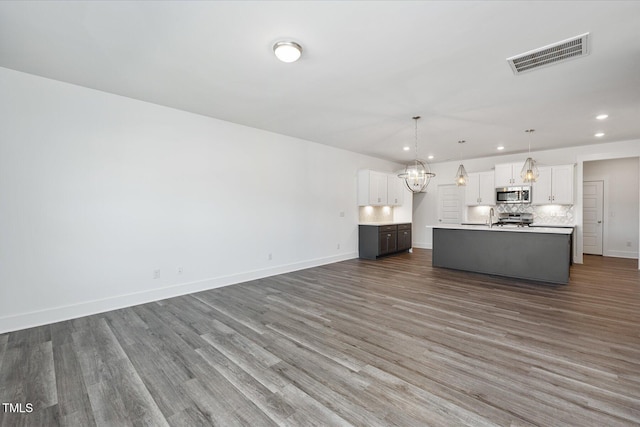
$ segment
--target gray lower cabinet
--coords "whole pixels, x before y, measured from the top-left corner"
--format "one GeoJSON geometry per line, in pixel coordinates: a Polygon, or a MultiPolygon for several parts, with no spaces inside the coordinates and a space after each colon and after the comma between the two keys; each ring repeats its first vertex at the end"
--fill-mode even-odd
{"type": "Polygon", "coordinates": [[[405,251],[411,248],[411,223],[405,224],[381,225],[359,225],[359,258],[374,259],[378,257],[402,251],[405,251]]]}
{"type": "Polygon", "coordinates": [[[398,231],[397,242],[397,251],[404,251],[410,249],[412,245],[411,224],[397,224],[398,231]]]}

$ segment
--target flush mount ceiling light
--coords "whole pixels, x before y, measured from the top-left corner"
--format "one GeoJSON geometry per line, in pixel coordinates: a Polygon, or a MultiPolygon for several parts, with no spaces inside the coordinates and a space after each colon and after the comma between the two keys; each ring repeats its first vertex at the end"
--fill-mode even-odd
{"type": "MultiPolygon", "coordinates": [[[[539,176],[539,171],[535,160],[531,158],[530,151],[530,139],[529,142],[529,156],[526,160],[521,171],[521,177],[524,183],[532,183],[536,181],[539,176]]],[[[530,135],[533,135],[534,129],[528,129],[524,131],[530,135]]]]}
{"type": "Polygon", "coordinates": [[[601,115],[597,115],[596,118],[598,120],[604,120],[608,118],[608,114],[599,114],[601,115]]]}
{"type": "Polygon", "coordinates": [[[274,44],[273,49],[276,56],[280,61],[287,63],[291,63],[297,61],[301,56],[302,52],[302,48],[299,44],[292,41],[280,41],[274,44]]]}
{"type": "MultiPolygon", "coordinates": [[[[468,175],[465,168],[463,164],[461,163],[456,173],[456,176],[455,181],[457,186],[466,186],[467,181],[468,179],[468,175]]],[[[467,141],[463,140],[459,140],[457,144],[463,144],[467,141]]]]}
{"type": "Polygon", "coordinates": [[[398,177],[404,180],[406,186],[411,192],[418,193],[424,190],[427,186],[431,178],[436,175],[430,171],[428,163],[420,161],[418,158],[418,136],[417,123],[421,116],[415,116],[412,118],[415,122],[415,160],[406,166],[404,173],[398,174],[398,177]]]}
{"type": "Polygon", "coordinates": [[[599,133],[595,133],[594,136],[599,138],[604,136],[605,134],[602,132],[597,132],[599,133]]]}

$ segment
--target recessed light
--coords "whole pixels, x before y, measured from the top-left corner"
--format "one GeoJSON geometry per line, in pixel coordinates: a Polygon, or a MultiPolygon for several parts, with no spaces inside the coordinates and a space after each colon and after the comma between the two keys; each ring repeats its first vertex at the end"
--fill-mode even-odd
{"type": "Polygon", "coordinates": [[[604,120],[604,119],[608,118],[608,114],[601,114],[596,116],[596,119],[600,120],[604,120]]]}
{"type": "Polygon", "coordinates": [[[408,146],[404,146],[403,149],[405,151],[409,151],[410,149],[410,147],[408,146]]]}
{"type": "Polygon", "coordinates": [[[597,132],[599,133],[595,133],[594,136],[597,137],[603,137],[605,134],[602,132],[597,132]]]}
{"type": "Polygon", "coordinates": [[[503,146],[499,146],[498,145],[497,150],[502,151],[500,150],[504,150],[505,147],[503,146]]]}
{"type": "Polygon", "coordinates": [[[299,44],[292,41],[280,41],[274,44],[273,49],[276,56],[280,61],[287,63],[291,63],[297,61],[301,56],[302,52],[302,48],[299,44]]]}
{"type": "Polygon", "coordinates": [[[430,160],[434,158],[434,156],[433,155],[429,155],[428,158],[430,160]]]}

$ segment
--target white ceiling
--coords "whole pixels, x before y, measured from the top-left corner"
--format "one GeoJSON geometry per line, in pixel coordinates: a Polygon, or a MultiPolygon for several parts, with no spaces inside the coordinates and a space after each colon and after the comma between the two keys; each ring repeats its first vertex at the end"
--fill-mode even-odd
{"type": "Polygon", "coordinates": [[[419,156],[435,155],[431,162],[495,155],[497,145],[505,145],[504,153],[525,152],[530,141],[534,150],[640,138],[640,2],[591,1],[491,2],[348,1],[108,2],[0,2],[0,66],[9,68],[383,158],[403,162],[413,158],[414,124],[410,117],[419,114],[419,156]],[[590,31],[591,55],[514,77],[506,58],[590,31]],[[293,39],[304,47],[303,59],[293,64],[280,63],[273,55],[272,44],[281,39],[293,39]],[[605,111],[611,117],[602,123],[594,116],[605,111]],[[603,138],[593,138],[596,131],[606,132],[603,138]],[[523,130],[536,128],[531,138],[523,130]],[[408,144],[413,151],[401,151],[408,144]]]}

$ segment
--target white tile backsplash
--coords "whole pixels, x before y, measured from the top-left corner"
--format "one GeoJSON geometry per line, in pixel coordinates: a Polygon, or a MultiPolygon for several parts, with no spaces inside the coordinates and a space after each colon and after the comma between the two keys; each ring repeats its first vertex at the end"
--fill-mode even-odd
{"type": "Polygon", "coordinates": [[[574,225],[575,221],[574,210],[574,205],[548,205],[536,206],[516,204],[505,204],[496,206],[496,212],[503,213],[533,213],[534,223],[540,224],[559,225],[574,225]]]}
{"type": "Polygon", "coordinates": [[[362,223],[385,222],[393,222],[394,218],[393,213],[393,207],[385,206],[360,206],[359,209],[359,222],[362,223]]]}
{"type": "MultiPolygon", "coordinates": [[[[547,205],[537,206],[514,204],[496,205],[494,208],[496,219],[499,213],[533,213],[534,223],[538,224],[559,225],[575,225],[574,206],[556,205],[547,205]]],[[[490,206],[474,206],[467,208],[466,222],[484,223],[488,222],[490,206]]]]}

